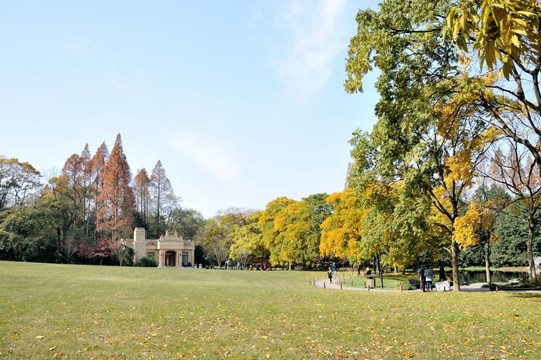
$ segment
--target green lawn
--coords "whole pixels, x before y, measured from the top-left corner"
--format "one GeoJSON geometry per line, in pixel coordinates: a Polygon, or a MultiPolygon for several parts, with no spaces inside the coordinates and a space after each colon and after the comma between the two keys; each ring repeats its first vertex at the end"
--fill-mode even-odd
{"type": "Polygon", "coordinates": [[[213,359],[484,359],[538,359],[541,346],[541,294],[521,293],[444,293],[343,291],[318,288],[309,285],[313,277],[324,279],[325,273],[276,271],[268,272],[256,271],[194,270],[42,264],[0,262],[0,359],[138,359],[208,358],[213,359]]]}

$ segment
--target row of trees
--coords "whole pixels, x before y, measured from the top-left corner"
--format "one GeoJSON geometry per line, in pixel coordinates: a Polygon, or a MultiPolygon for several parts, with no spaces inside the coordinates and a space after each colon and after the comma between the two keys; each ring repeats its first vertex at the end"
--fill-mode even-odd
{"type": "Polygon", "coordinates": [[[133,181],[129,165],[123,150],[120,133],[110,154],[104,142],[92,157],[87,144],[81,154],[73,154],[66,161],[59,175],[51,177],[46,184],[41,184],[41,174],[29,164],[0,156],[0,256],[6,259],[20,260],[72,262],[77,261],[95,261],[95,259],[114,258],[121,263],[130,258],[130,250],[122,246],[119,239],[132,237],[134,226],[146,227],[150,238],[156,238],[164,234],[166,230],[175,231],[189,239],[194,238],[204,225],[204,220],[198,212],[180,207],[180,199],[174,193],[161,161],[156,162],[150,177],[145,169],[139,170],[133,181]]]}
{"type": "MultiPolygon", "coordinates": [[[[351,266],[373,266],[380,269],[385,266],[394,270],[413,269],[423,261],[438,262],[446,265],[450,264],[449,244],[444,232],[433,219],[431,202],[427,197],[406,195],[407,187],[404,183],[387,185],[382,183],[373,186],[363,187],[364,191],[356,191],[351,185],[340,193],[311,195],[299,201],[281,197],[269,202],[263,211],[229,209],[207,220],[205,230],[200,239],[209,262],[222,267],[228,259],[233,259],[241,266],[274,266],[320,268],[332,261],[351,266]]],[[[463,207],[478,208],[481,203],[485,210],[491,211],[488,205],[496,200],[503,210],[490,214],[490,218],[481,212],[482,218],[471,218],[472,214],[465,214],[458,219],[464,223],[458,229],[467,236],[476,235],[459,252],[462,265],[481,265],[492,262],[500,266],[523,266],[527,264],[526,249],[528,227],[527,222],[527,209],[500,186],[478,186],[473,196],[463,207]],[[472,225],[475,230],[470,232],[472,225]]],[[[537,231],[534,238],[534,251],[541,254],[541,237],[537,231]]]]}
{"type": "MultiPolygon", "coordinates": [[[[222,212],[206,221],[195,211],[180,208],[170,193],[153,184],[154,179],[169,183],[159,161],[149,178],[143,168],[124,192],[128,200],[108,200],[109,204],[130,203],[129,191],[133,188],[132,226],[124,228],[124,234],[115,226],[107,229],[115,218],[126,219],[126,209],[99,211],[105,202],[101,189],[107,186],[112,158],[123,160],[124,156],[101,156],[108,151],[103,144],[91,159],[86,146],[81,156],[73,155],[67,160],[61,175],[53,177],[44,188],[39,182],[39,174],[28,164],[19,163],[16,159],[0,159],[2,198],[0,230],[0,256],[4,259],[35,261],[110,261],[113,257],[120,263],[131,254],[118,241],[119,236],[129,237],[134,226],[144,226],[151,231],[165,223],[165,229],[179,232],[186,238],[199,240],[198,262],[222,265],[229,259],[234,259],[242,266],[254,265],[320,267],[328,261],[336,261],[353,266],[373,264],[381,268],[382,264],[397,269],[413,268],[419,261],[432,259],[447,262],[448,241],[432,214],[434,210],[429,197],[405,193],[411,190],[404,182],[386,183],[381,176],[375,183],[363,183],[363,178],[353,172],[346,189],[341,193],[312,195],[299,201],[281,197],[272,201],[261,211],[234,209],[222,212]],[[171,204],[162,208],[158,219],[158,194],[170,194],[161,204],[171,204]],[[98,220],[103,213],[110,213],[109,221],[102,224],[98,220]],[[104,164],[103,171],[90,171],[98,168],[91,164],[100,158],[99,164],[104,164]]],[[[499,265],[525,265],[528,210],[520,198],[512,196],[501,187],[494,185],[490,188],[479,186],[471,199],[461,205],[463,209],[472,208],[457,219],[457,228],[468,240],[467,247],[459,253],[463,264],[468,265],[491,261],[499,265]]],[[[541,237],[535,236],[533,246],[534,252],[541,253],[541,237]]],[[[358,158],[368,162],[375,160],[368,153],[358,158]]],[[[121,150],[120,138],[117,138],[117,149],[121,150]]],[[[358,136],[359,144],[366,139],[358,136]]],[[[117,184],[129,183],[115,180],[117,184]]]]}
{"type": "MultiPolygon", "coordinates": [[[[446,245],[452,258],[454,283],[459,284],[458,273],[459,246],[477,245],[481,238],[496,239],[489,231],[495,215],[510,203],[497,198],[470,200],[476,187],[483,182],[500,184],[527,213],[526,220],[528,226],[527,251],[530,281],[536,281],[533,242],[540,202],[541,144],[539,71],[541,66],[540,5],[537,1],[509,0],[456,1],[452,0],[427,1],[384,0],[377,12],[370,9],[357,13],[358,30],[350,42],[346,68],[348,76],[344,86],[348,92],[361,92],[363,77],[375,67],[381,72],[375,85],[381,97],[375,108],[378,121],[371,133],[357,133],[354,139],[352,186],[359,195],[369,191],[384,198],[396,196],[397,200],[388,208],[383,208],[385,214],[399,215],[399,225],[382,229],[381,235],[390,236],[392,243],[403,241],[412,244],[417,242],[407,238],[423,234],[422,240],[433,238],[446,245]],[[400,205],[417,202],[420,206],[400,219],[400,205]],[[422,231],[425,225],[416,214],[425,214],[431,232],[422,231]]],[[[381,211],[379,200],[368,208],[381,211]]]]}

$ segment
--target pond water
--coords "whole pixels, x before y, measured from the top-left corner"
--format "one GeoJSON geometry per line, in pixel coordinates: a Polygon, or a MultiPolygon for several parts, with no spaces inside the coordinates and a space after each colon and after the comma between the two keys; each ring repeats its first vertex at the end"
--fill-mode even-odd
{"type": "MultiPolygon", "coordinates": [[[[491,271],[491,278],[492,282],[498,283],[502,283],[507,282],[512,279],[527,277],[529,273],[523,272],[509,272],[495,271],[491,271]]],[[[486,271],[459,271],[460,281],[471,284],[475,283],[486,282],[486,271]]],[[[452,279],[452,277],[447,276],[452,279]]]]}

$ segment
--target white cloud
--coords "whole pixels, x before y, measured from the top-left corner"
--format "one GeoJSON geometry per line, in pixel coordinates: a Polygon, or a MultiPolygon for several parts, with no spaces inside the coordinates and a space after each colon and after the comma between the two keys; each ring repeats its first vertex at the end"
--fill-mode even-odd
{"type": "Polygon", "coordinates": [[[227,144],[220,139],[206,134],[204,135],[194,133],[186,130],[182,130],[175,133],[170,140],[172,145],[179,153],[183,157],[197,166],[216,175],[225,180],[230,180],[235,178],[240,172],[235,151],[233,147],[227,144]]]}
{"type": "Polygon", "coordinates": [[[292,43],[286,50],[286,59],[278,63],[277,70],[280,78],[287,83],[289,92],[305,97],[310,95],[325,86],[332,74],[332,62],[335,57],[341,54],[344,44],[339,29],[340,21],[344,13],[346,0],[319,0],[314,7],[314,1],[306,0],[297,0],[292,3],[290,10],[283,16],[278,25],[291,39],[292,43]]]}

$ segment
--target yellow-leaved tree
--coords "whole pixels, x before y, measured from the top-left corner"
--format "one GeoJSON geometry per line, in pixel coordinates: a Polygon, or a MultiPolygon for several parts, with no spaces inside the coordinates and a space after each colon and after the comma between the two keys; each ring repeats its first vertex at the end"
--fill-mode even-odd
{"type": "Polygon", "coordinates": [[[231,246],[229,256],[234,260],[238,261],[241,266],[246,267],[249,262],[258,266],[262,266],[268,257],[268,252],[263,243],[261,225],[259,224],[259,220],[262,214],[262,211],[255,211],[247,216],[244,224],[234,226],[233,235],[234,241],[231,246]]]}
{"type": "Polygon", "coordinates": [[[311,207],[307,201],[296,201],[281,209],[274,221],[274,228],[278,233],[280,245],[280,261],[287,264],[291,270],[292,264],[310,265],[317,256],[317,249],[308,242],[311,228],[310,220],[312,212],[311,207]]]}
{"type": "Polygon", "coordinates": [[[455,231],[453,235],[458,244],[463,248],[470,246],[479,246],[482,250],[484,257],[487,283],[491,284],[490,261],[490,245],[500,239],[494,230],[494,224],[500,211],[509,204],[509,195],[501,188],[494,185],[490,188],[483,184],[476,189],[473,201],[470,203],[466,212],[455,220],[455,231]]]}
{"type": "Polygon", "coordinates": [[[539,63],[541,56],[540,29],[539,30],[541,6],[538,0],[467,0],[461,2],[456,6],[450,8],[446,16],[446,23],[444,29],[444,36],[449,35],[456,40],[458,47],[468,53],[470,45],[478,52],[481,68],[485,63],[489,69],[497,69],[499,61],[504,76],[508,79],[516,71],[515,67],[523,68],[531,65],[535,68],[539,63]]]}
{"type": "Polygon", "coordinates": [[[269,261],[272,266],[278,265],[289,264],[291,260],[286,247],[285,240],[280,231],[280,227],[275,225],[285,221],[283,210],[296,201],[285,197],[280,197],[268,203],[259,220],[262,232],[262,241],[264,245],[269,252],[269,261]]]}
{"type": "Polygon", "coordinates": [[[360,208],[360,202],[353,189],[345,189],[342,193],[332,193],[327,199],[327,203],[332,205],[332,215],[325,220],[321,226],[322,231],[321,235],[320,252],[321,256],[332,256],[340,258],[347,258],[351,264],[356,265],[360,263],[363,258],[360,243],[362,232],[362,227],[366,211],[360,208]]]}

